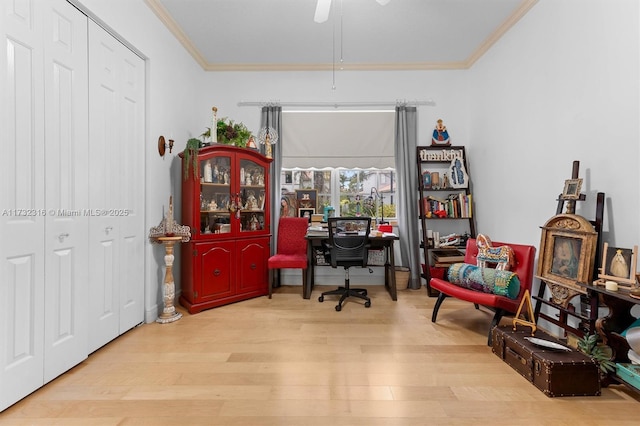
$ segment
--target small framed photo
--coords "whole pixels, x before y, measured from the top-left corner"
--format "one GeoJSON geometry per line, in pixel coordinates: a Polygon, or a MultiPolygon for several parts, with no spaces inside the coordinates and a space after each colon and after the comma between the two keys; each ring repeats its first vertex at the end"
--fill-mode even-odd
{"type": "Polygon", "coordinates": [[[311,208],[299,208],[298,211],[298,216],[301,217],[307,218],[310,223],[312,218],[312,217],[315,213],[315,209],[311,208]]]}
{"type": "Polygon", "coordinates": [[[565,180],[565,183],[562,195],[562,198],[566,200],[577,200],[580,198],[580,194],[582,182],[581,178],[577,179],[569,179],[565,180]]]}
{"type": "Polygon", "coordinates": [[[602,280],[612,280],[619,284],[632,286],[635,285],[636,278],[635,277],[637,265],[637,254],[638,246],[634,246],[633,249],[628,248],[610,247],[606,241],[603,246],[603,256],[600,271],[598,278],[602,280]]]}

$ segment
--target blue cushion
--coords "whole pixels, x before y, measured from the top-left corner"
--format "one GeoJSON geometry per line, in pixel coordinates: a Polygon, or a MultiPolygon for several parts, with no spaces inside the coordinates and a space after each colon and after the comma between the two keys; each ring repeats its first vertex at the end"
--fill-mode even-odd
{"type": "Polygon", "coordinates": [[[456,285],[469,289],[507,297],[512,299],[516,299],[520,290],[520,282],[517,274],[510,271],[498,270],[490,268],[483,268],[473,265],[465,263],[457,263],[449,266],[448,277],[448,281],[456,285]]]}

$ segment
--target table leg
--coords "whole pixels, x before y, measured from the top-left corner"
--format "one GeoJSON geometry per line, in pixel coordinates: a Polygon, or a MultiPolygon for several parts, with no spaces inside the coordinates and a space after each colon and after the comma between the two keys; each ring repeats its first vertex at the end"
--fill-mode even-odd
{"type": "Polygon", "coordinates": [[[182,316],[182,314],[176,311],[174,304],[175,290],[175,285],[172,271],[173,261],[174,261],[173,248],[175,241],[162,241],[165,248],[165,273],[163,298],[164,306],[163,311],[155,321],[159,323],[170,323],[179,320],[182,316]]]}
{"type": "Polygon", "coordinates": [[[391,297],[393,301],[397,301],[397,292],[395,270],[394,243],[391,239],[386,249],[388,250],[388,262],[385,266],[385,286],[391,297]]]}

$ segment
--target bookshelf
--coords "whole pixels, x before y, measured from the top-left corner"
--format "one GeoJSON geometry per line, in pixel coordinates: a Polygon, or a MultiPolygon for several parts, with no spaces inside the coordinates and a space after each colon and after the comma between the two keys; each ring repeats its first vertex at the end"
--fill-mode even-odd
{"type": "Polygon", "coordinates": [[[473,199],[467,165],[466,152],[464,146],[417,146],[416,161],[418,171],[419,209],[419,217],[421,228],[421,242],[423,269],[421,277],[425,279],[428,295],[436,296],[437,292],[430,289],[431,268],[447,268],[450,264],[464,261],[464,248],[468,238],[474,238],[476,234],[473,212],[473,199]]]}

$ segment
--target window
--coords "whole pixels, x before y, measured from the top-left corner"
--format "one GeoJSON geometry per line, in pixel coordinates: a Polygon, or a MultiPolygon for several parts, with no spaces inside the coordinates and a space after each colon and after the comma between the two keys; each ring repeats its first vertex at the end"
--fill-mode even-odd
{"type": "Polygon", "coordinates": [[[335,168],[313,169],[283,168],[281,174],[282,206],[281,215],[295,215],[296,207],[291,205],[296,190],[313,189],[317,190],[317,206],[316,213],[323,214],[325,207],[332,206],[336,215],[349,216],[369,216],[379,220],[383,218],[387,220],[396,216],[395,202],[396,198],[396,188],[395,169],[357,169],[335,168]]]}

